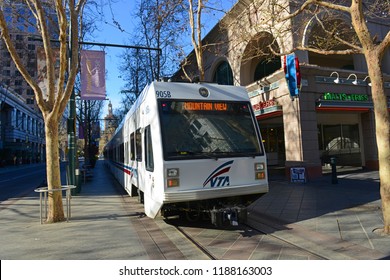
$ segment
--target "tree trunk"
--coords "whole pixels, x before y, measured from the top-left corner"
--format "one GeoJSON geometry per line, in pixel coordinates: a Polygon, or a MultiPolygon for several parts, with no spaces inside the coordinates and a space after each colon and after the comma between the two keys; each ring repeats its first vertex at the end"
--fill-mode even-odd
{"type": "Polygon", "coordinates": [[[380,186],[380,190],[382,205],[382,210],[384,221],[384,233],[390,234],[390,141],[390,124],[388,106],[383,84],[384,83],[383,76],[380,66],[381,65],[379,56],[374,49],[373,51],[369,51],[365,54],[370,78],[372,86],[372,96],[374,105],[374,109],[376,130],[376,138],[378,151],[380,186]]]}
{"type": "MultiPolygon", "coordinates": [[[[59,138],[58,129],[59,124],[57,118],[51,116],[45,118],[45,125],[46,147],[46,157],[47,179],[48,189],[53,190],[61,188],[60,167],[59,159],[58,142],[59,138]]],[[[48,216],[46,222],[49,223],[53,223],[65,220],[62,199],[62,191],[54,191],[48,193],[48,216]]]]}

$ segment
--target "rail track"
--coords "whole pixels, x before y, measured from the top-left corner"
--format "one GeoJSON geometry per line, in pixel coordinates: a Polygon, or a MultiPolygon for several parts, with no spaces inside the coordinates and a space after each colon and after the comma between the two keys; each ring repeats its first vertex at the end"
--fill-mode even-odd
{"type": "MultiPolygon", "coordinates": [[[[254,223],[253,220],[247,224],[236,227],[230,226],[222,228],[216,228],[206,221],[192,222],[184,221],[180,219],[168,222],[170,225],[180,232],[180,234],[200,250],[207,258],[212,260],[225,259],[233,259],[237,260],[241,259],[264,259],[268,260],[281,259],[313,259],[317,260],[328,259],[327,257],[306,247],[282,237],[270,230],[275,225],[265,224],[259,227],[259,222],[254,223]]],[[[278,230],[274,228],[275,232],[278,230]]]]}
{"type": "Polygon", "coordinates": [[[218,258],[212,254],[209,250],[200,243],[195,240],[192,236],[186,233],[185,229],[184,229],[179,226],[175,226],[176,230],[177,230],[188,240],[193,244],[205,255],[210,259],[213,260],[217,260],[218,258]]]}
{"type": "Polygon", "coordinates": [[[196,259],[223,260],[221,259],[247,260],[310,259],[320,260],[321,259],[330,259],[325,255],[321,254],[320,250],[316,251],[309,248],[304,244],[297,242],[294,233],[289,233],[288,237],[279,234],[285,232],[283,224],[278,224],[265,218],[260,214],[256,214],[256,219],[248,217],[248,223],[243,225],[217,228],[211,224],[209,220],[189,221],[182,218],[175,218],[165,219],[159,218],[154,220],[147,217],[143,214],[142,205],[136,202],[136,198],[131,198],[124,194],[122,197],[124,201],[124,205],[127,209],[133,224],[137,229],[140,238],[148,252],[151,259],[196,259]],[[179,243],[185,243],[193,245],[180,247],[179,243]]]}

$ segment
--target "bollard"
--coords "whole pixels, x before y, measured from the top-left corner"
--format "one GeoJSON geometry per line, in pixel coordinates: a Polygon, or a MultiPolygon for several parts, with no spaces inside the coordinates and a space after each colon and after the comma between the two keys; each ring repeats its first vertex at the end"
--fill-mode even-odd
{"type": "Polygon", "coordinates": [[[75,182],[76,188],[72,189],[71,192],[72,195],[75,195],[79,193],[81,188],[80,179],[80,169],[77,169],[76,167],[75,172],[75,182]]]}
{"type": "Polygon", "coordinates": [[[336,167],[336,159],[335,157],[331,157],[330,160],[332,171],[332,184],[338,184],[337,172],[336,167]]]}

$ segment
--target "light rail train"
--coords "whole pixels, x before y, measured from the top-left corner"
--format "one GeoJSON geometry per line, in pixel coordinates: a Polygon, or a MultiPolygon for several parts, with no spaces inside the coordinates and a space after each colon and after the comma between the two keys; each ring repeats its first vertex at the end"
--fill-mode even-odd
{"type": "Polygon", "coordinates": [[[246,219],[246,207],[252,202],[268,191],[268,184],[266,158],[258,126],[246,90],[242,87],[200,83],[187,83],[153,82],[144,89],[104,149],[105,160],[111,171],[130,196],[139,196],[139,201],[144,203],[145,214],[154,219],[159,213],[166,217],[184,213],[193,218],[205,213],[210,214],[211,220],[216,225],[227,223],[235,225],[246,219]]]}

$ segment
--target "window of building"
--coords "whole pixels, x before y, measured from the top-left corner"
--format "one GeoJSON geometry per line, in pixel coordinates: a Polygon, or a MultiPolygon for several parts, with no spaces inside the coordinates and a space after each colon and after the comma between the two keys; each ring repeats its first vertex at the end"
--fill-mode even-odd
{"type": "Polygon", "coordinates": [[[15,48],[18,50],[24,49],[24,45],[23,42],[18,42],[15,44],[15,48]]]}
{"type": "Polygon", "coordinates": [[[220,63],[217,68],[214,75],[213,82],[223,85],[233,85],[233,74],[230,66],[228,62],[227,61],[223,61],[225,62],[220,63]]]}
{"type": "Polygon", "coordinates": [[[15,124],[17,129],[19,126],[19,124],[21,120],[21,114],[19,110],[16,110],[15,119],[15,124]]]}
{"type": "Polygon", "coordinates": [[[360,147],[359,130],[358,124],[347,125],[345,124],[339,124],[337,125],[319,125],[318,128],[319,138],[318,136],[320,150],[329,151],[337,151],[345,149],[357,149],[360,147]]]}
{"type": "Polygon", "coordinates": [[[264,59],[259,62],[256,67],[254,75],[254,81],[256,81],[268,76],[275,72],[281,68],[281,61],[279,57],[273,57],[275,58],[268,59],[264,59]]]}
{"type": "Polygon", "coordinates": [[[23,112],[22,115],[22,119],[21,128],[22,130],[26,130],[26,116],[23,112]]]}
{"type": "Polygon", "coordinates": [[[9,60],[4,60],[3,62],[3,66],[6,67],[10,67],[11,65],[11,61],[9,60]]]}
{"type": "Polygon", "coordinates": [[[28,116],[27,119],[27,132],[31,132],[32,121],[31,117],[28,116]]]}
{"type": "Polygon", "coordinates": [[[319,147],[321,151],[321,160],[323,164],[330,163],[331,156],[336,158],[337,165],[346,166],[361,166],[362,162],[361,156],[359,132],[359,124],[337,124],[333,125],[319,124],[318,127],[318,133],[319,147]]]}

